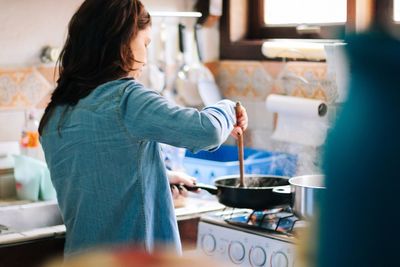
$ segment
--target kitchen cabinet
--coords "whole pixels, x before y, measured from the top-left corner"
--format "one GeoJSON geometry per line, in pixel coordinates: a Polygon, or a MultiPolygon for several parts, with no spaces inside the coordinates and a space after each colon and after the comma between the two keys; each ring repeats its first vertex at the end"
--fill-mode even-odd
{"type": "MultiPolygon", "coordinates": [[[[42,264],[56,257],[61,257],[63,253],[65,238],[64,234],[60,236],[45,238],[4,245],[0,245],[0,266],[13,267],[41,267],[42,264]]],[[[192,218],[178,221],[178,225],[184,252],[185,251],[193,250],[196,248],[197,236],[197,231],[199,218],[192,218]]]]}
{"type": "Polygon", "coordinates": [[[39,267],[45,262],[52,258],[61,256],[63,252],[65,237],[59,237],[55,238],[44,238],[36,240],[32,240],[19,243],[10,244],[4,245],[0,245],[0,265],[7,267],[39,267]]]}
{"type": "Polygon", "coordinates": [[[178,225],[182,244],[183,251],[193,250],[196,248],[199,217],[190,219],[178,221],[178,225]]]}

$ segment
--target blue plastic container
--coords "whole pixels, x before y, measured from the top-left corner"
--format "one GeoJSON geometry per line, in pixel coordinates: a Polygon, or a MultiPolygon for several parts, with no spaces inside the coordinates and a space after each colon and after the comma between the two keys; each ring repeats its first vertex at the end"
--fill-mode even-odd
{"type": "MultiPolygon", "coordinates": [[[[226,175],[239,174],[239,167],[237,146],[233,146],[223,145],[217,150],[213,152],[202,151],[196,154],[187,151],[183,163],[185,169],[188,174],[197,178],[197,181],[202,183],[211,184],[215,178],[226,175]]],[[[296,171],[296,157],[290,154],[253,149],[249,148],[244,148],[244,168],[245,174],[261,174],[285,176],[293,176],[296,171]]]]}

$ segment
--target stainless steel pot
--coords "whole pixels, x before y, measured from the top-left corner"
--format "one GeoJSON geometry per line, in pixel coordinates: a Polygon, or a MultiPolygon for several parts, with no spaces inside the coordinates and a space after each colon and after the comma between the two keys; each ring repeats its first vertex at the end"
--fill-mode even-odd
{"type": "Polygon", "coordinates": [[[309,219],[313,218],[318,211],[319,207],[318,203],[321,197],[325,190],[324,181],[324,175],[306,175],[290,178],[289,182],[291,186],[292,193],[294,193],[293,200],[293,210],[296,215],[302,218],[309,219]]]}
{"type": "Polygon", "coordinates": [[[274,189],[274,191],[284,194],[292,194],[292,205],[293,211],[295,215],[303,219],[313,219],[318,212],[319,206],[319,201],[322,195],[325,191],[324,180],[324,175],[305,175],[303,176],[299,176],[289,179],[290,187],[279,187],[274,189]]]}

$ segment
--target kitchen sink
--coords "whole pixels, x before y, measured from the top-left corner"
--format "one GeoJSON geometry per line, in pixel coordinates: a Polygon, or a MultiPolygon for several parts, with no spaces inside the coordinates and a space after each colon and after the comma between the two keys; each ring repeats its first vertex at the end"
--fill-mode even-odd
{"type": "Polygon", "coordinates": [[[0,234],[8,233],[13,232],[23,232],[41,228],[51,227],[52,226],[63,225],[63,221],[56,201],[46,201],[42,202],[38,202],[26,204],[18,205],[13,205],[0,207],[0,234]]]}
{"type": "Polygon", "coordinates": [[[56,201],[48,201],[28,203],[28,204],[16,202],[10,202],[10,205],[0,207],[0,266],[18,267],[20,266],[31,267],[42,266],[50,259],[57,257],[62,257],[65,239],[65,227],[56,201]]]}

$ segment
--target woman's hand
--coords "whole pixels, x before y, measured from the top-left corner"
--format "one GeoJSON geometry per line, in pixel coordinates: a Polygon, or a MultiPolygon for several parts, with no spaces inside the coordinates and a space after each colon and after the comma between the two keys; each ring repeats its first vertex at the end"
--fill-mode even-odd
{"type": "Polygon", "coordinates": [[[240,106],[239,111],[237,115],[237,121],[236,125],[232,131],[231,134],[235,139],[238,139],[238,135],[243,134],[243,132],[247,129],[248,125],[248,118],[246,109],[242,106],[240,106]]]}
{"type": "MultiPolygon", "coordinates": [[[[182,186],[175,186],[183,184],[189,186],[194,186],[196,183],[196,179],[183,172],[173,171],[167,171],[167,174],[169,179],[169,183],[173,185],[171,185],[171,190],[173,198],[176,199],[180,197],[180,196],[187,197],[188,193],[188,191],[182,186]]],[[[199,190],[198,191],[194,191],[194,192],[198,192],[199,190]]]]}

